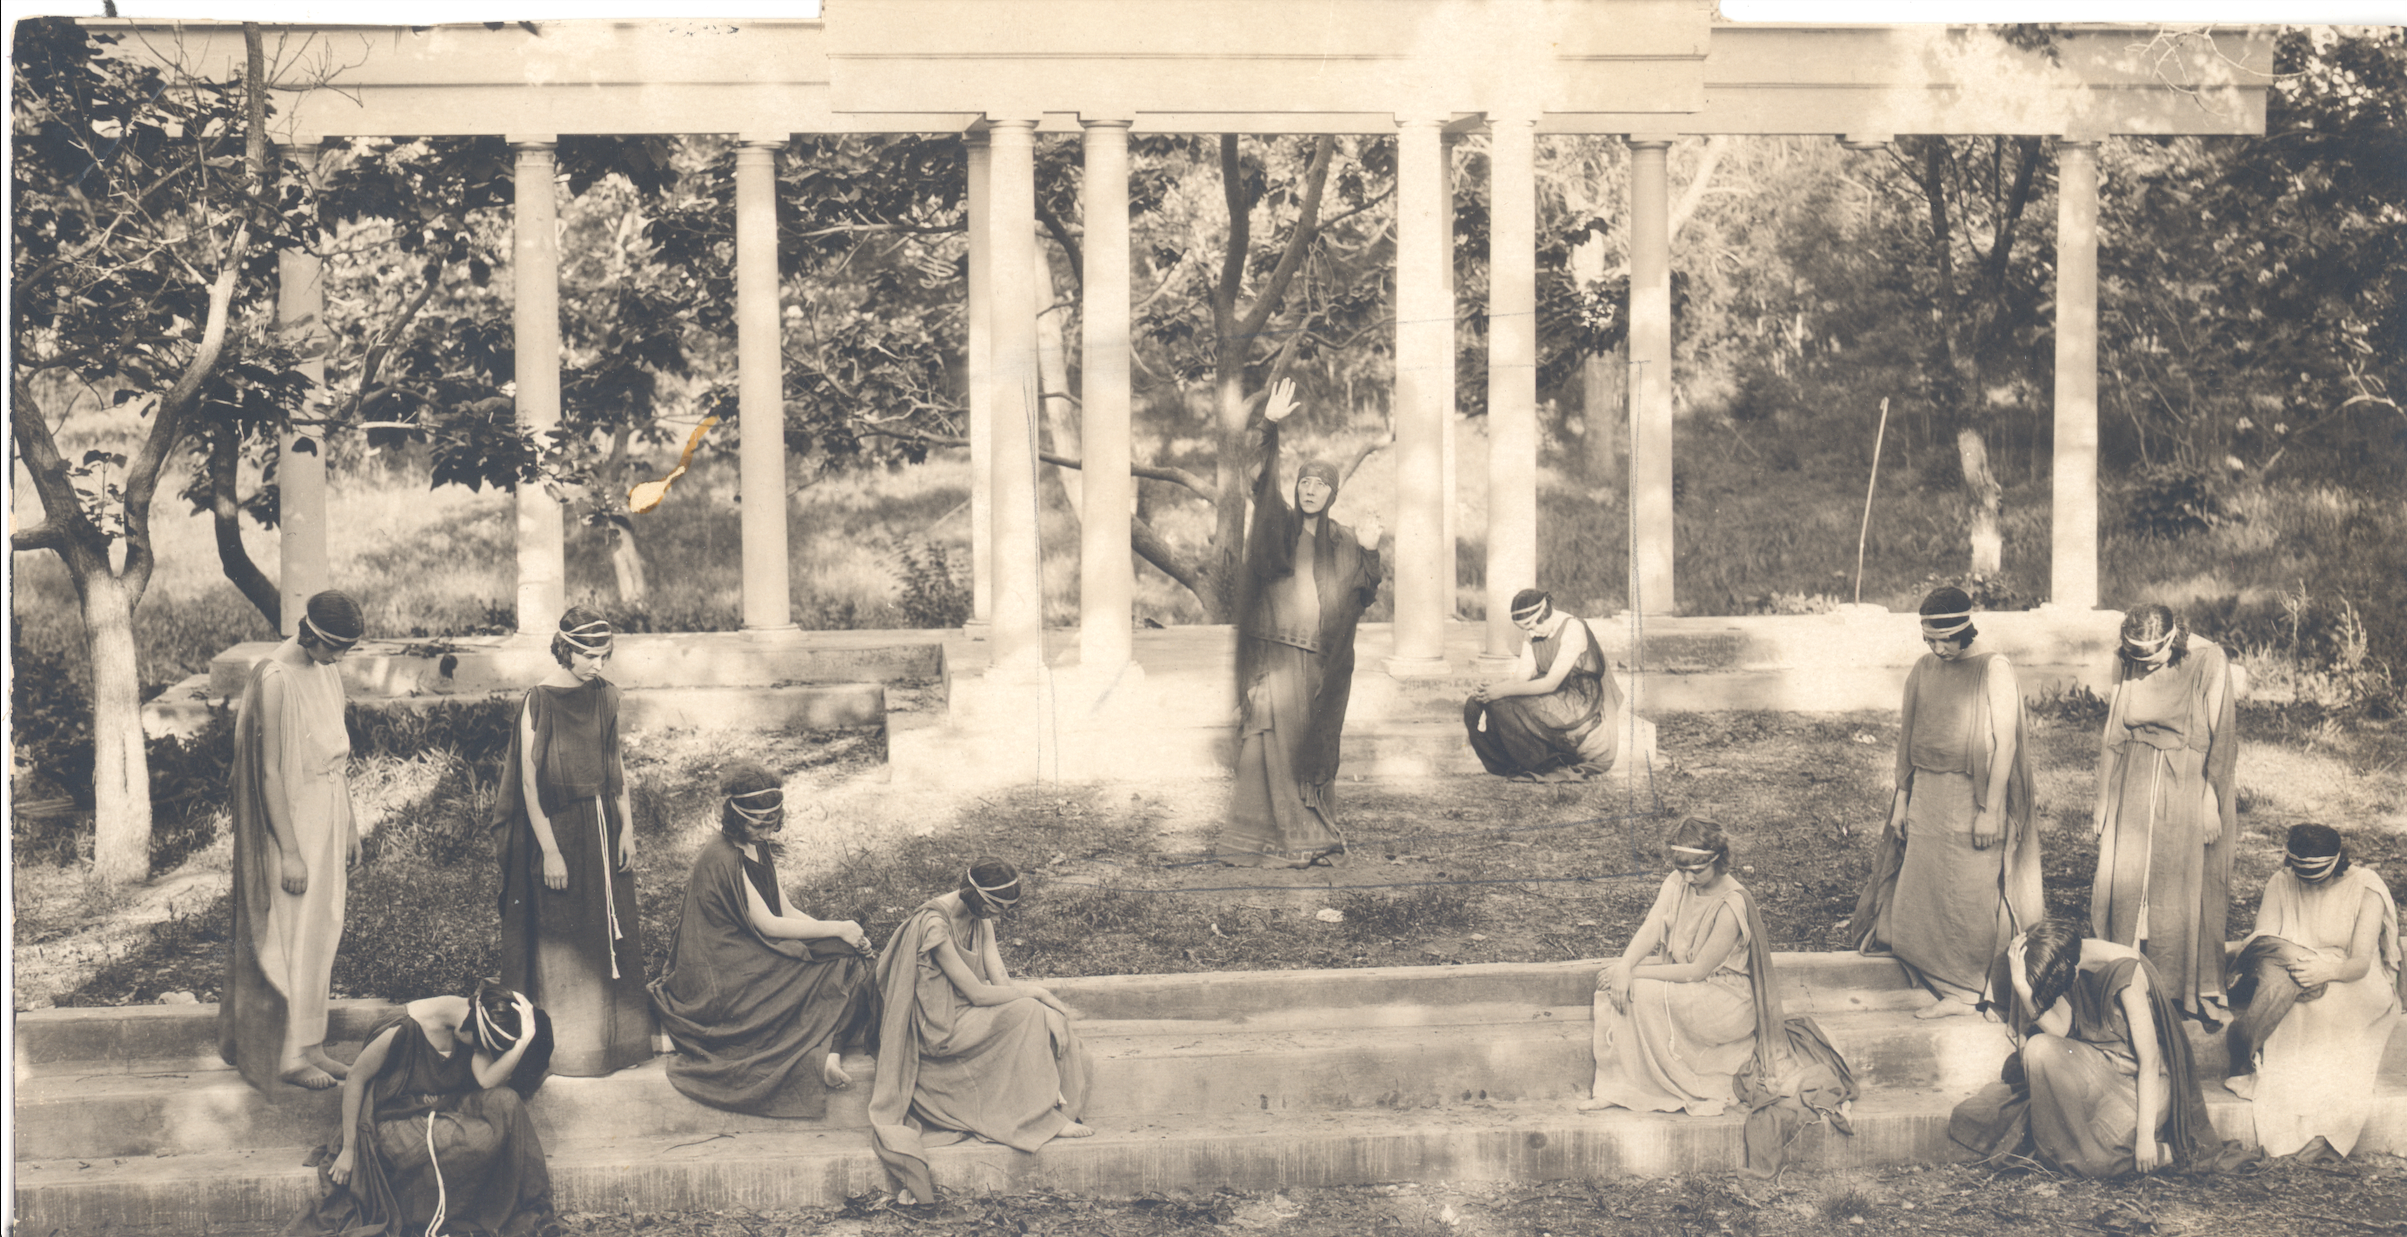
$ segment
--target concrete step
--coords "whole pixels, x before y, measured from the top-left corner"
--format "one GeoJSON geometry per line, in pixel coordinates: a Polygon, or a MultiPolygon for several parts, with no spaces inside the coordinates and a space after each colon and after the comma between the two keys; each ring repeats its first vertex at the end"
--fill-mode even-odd
{"type": "MultiPolygon", "coordinates": [[[[967,1192],[1036,1189],[1118,1195],[1185,1188],[1287,1189],[1403,1181],[1540,1181],[1725,1170],[1743,1161],[1740,1115],[1707,1118],[1623,1112],[1578,1113],[1569,1101],[1473,1101],[1414,1109],[1382,1108],[1304,1113],[1253,1112],[1100,1125],[1094,1138],[1055,1141],[1032,1155],[978,1142],[931,1150],[932,1168],[943,1189],[967,1192]]],[[[793,1130],[726,1136],[584,1137],[545,1142],[557,1207],[565,1212],[823,1208],[886,1187],[883,1172],[859,1130],[793,1130]]],[[[187,1233],[218,1225],[279,1227],[309,1203],[318,1188],[297,1147],[170,1157],[19,1161],[17,1219],[31,1231],[187,1233]]],[[[1944,1133],[1955,1097],[1871,1093],[1853,1105],[1851,1137],[1822,1127],[1806,1131],[1789,1151],[1791,1173],[1835,1172],[1963,1158],[1944,1133]]],[[[2369,1147],[2407,1148],[2407,1091],[2389,1093],[2365,1139],[2369,1147]]],[[[2246,1103],[2210,1088],[2209,1111],[2222,1137],[2254,1141],[2246,1103]]]]}

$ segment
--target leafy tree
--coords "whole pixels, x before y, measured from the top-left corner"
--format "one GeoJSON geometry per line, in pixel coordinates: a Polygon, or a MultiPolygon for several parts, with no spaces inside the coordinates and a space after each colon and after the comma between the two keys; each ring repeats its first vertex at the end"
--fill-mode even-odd
{"type": "Polygon", "coordinates": [[[270,298],[273,249],[294,243],[296,199],[269,172],[266,136],[265,60],[260,26],[245,23],[246,65],[240,80],[213,81],[174,64],[111,54],[116,40],[63,18],[20,22],[12,71],[12,446],[43,506],[41,523],[11,532],[12,551],[52,551],[65,563],[78,596],[92,675],[96,874],[111,881],[137,879],[148,870],[150,807],[132,618],[155,565],[150,509],[157,487],[200,417],[261,418],[291,407],[299,392],[258,338],[270,298]],[[72,424],[78,434],[136,437],[131,453],[97,447],[71,459],[59,444],[72,424]]]}

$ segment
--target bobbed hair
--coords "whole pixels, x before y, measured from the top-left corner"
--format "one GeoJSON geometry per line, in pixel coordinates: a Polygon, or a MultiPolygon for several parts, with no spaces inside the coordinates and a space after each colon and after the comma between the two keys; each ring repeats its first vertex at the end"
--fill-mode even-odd
{"type": "MultiPolygon", "coordinates": [[[[1925,616],[1947,614],[1968,613],[1974,608],[1971,599],[1964,590],[1950,586],[1932,590],[1921,603],[1918,613],[1925,616]]],[[[1946,638],[1955,643],[1958,648],[1968,647],[1978,636],[1978,628],[1968,622],[1966,627],[1946,638]]]]}
{"type": "Polygon", "coordinates": [[[355,600],[339,590],[325,590],[311,596],[305,604],[304,612],[309,622],[305,625],[298,625],[298,638],[303,647],[314,648],[328,647],[328,640],[317,639],[311,627],[333,640],[356,641],[364,636],[364,617],[355,600]]]}
{"type": "Polygon", "coordinates": [[[590,608],[580,605],[573,606],[563,613],[557,624],[558,629],[550,642],[550,651],[556,662],[563,667],[569,666],[571,654],[581,651],[567,639],[567,633],[588,624],[607,621],[606,616],[590,608]]]}
{"type": "Polygon", "coordinates": [[[1551,608],[1553,604],[1551,596],[1548,592],[1534,588],[1524,588],[1515,593],[1510,602],[1509,614],[1517,614],[1539,604],[1543,604],[1551,608]]]}
{"type": "Polygon", "coordinates": [[[765,767],[753,762],[739,762],[728,766],[720,781],[721,831],[731,841],[741,845],[749,840],[751,823],[728,801],[734,797],[781,787],[783,782],[765,767]]]}
{"type": "Polygon", "coordinates": [[[2345,843],[2338,831],[2323,824],[2306,823],[2291,826],[2287,834],[2285,848],[2286,854],[2293,854],[2309,858],[2337,855],[2338,859],[2326,876],[2316,883],[2328,883],[2347,872],[2351,862],[2345,843]]]}
{"type": "Polygon", "coordinates": [[[992,903],[979,891],[978,886],[1002,892],[1023,893],[1020,874],[1014,865],[998,857],[982,856],[972,862],[960,891],[963,902],[974,910],[992,907],[992,903]]]}
{"type": "Polygon", "coordinates": [[[2071,921],[2048,917],[2033,925],[2027,932],[2022,946],[2024,963],[2032,996],[2031,1016],[2035,1018],[2049,1009],[2071,989],[2078,970],[2085,932],[2071,921]]]}
{"type": "Polygon", "coordinates": [[[1717,876],[1730,868],[1730,847],[1726,833],[1718,823],[1704,817],[1688,816],[1681,819],[1666,839],[1666,845],[1691,848],[1696,850],[1712,852],[1717,876]]]}
{"type": "Polygon", "coordinates": [[[2178,665],[2187,654],[2189,630],[2168,607],[2160,603],[2144,603],[2131,608],[2122,622],[2117,654],[2127,665],[2135,662],[2124,650],[2124,645],[2137,642],[2153,642],[2164,637],[2167,632],[2174,632],[2167,665],[2178,665]]]}
{"type": "Polygon", "coordinates": [[[520,1036],[533,1036],[507,1084],[524,1099],[531,1099],[546,1078],[554,1047],[553,1032],[548,1013],[539,1007],[533,1008],[534,1028],[523,1027],[515,1004],[519,994],[493,978],[479,979],[469,995],[470,1015],[463,1028],[476,1048],[497,1057],[506,1053],[520,1036]],[[480,1008],[501,1035],[511,1037],[507,1043],[485,1043],[477,1014],[480,1008]]]}

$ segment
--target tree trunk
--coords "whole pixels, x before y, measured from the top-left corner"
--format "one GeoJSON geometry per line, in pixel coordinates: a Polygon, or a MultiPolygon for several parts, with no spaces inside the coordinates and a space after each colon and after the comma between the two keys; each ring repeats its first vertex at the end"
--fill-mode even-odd
{"type": "MultiPolygon", "coordinates": [[[[1077,416],[1069,393],[1064,324],[1066,312],[1053,309],[1053,281],[1048,269],[1036,282],[1036,314],[1041,413],[1040,426],[1050,437],[1049,449],[1058,454],[1076,458],[1082,455],[1077,416]]],[[[1058,498],[1075,521],[1082,510],[1082,479],[1071,470],[1054,467],[1045,469],[1058,498]]]]}
{"type": "Polygon", "coordinates": [[[611,451],[604,468],[604,475],[612,489],[611,500],[614,508],[607,523],[611,561],[618,598],[623,605],[640,605],[648,597],[648,581],[633,521],[625,511],[616,509],[622,500],[616,496],[628,494],[633,466],[629,452],[632,426],[622,421],[613,432],[611,451]]]}
{"type": "Polygon", "coordinates": [[[138,659],[132,629],[133,590],[103,567],[82,583],[82,620],[91,663],[94,751],[94,876],[115,885],[142,879],[148,875],[151,825],[146,749],[140,715],[138,659]]]}
{"type": "Polygon", "coordinates": [[[1597,488],[1617,488],[1626,482],[1626,458],[1623,445],[1626,438],[1627,346],[1626,340],[1607,355],[1585,357],[1582,367],[1584,443],[1589,484],[1597,488]]]}
{"type": "Polygon", "coordinates": [[[215,542],[223,574],[265,618],[271,630],[281,631],[279,588],[252,560],[242,540],[240,524],[241,508],[238,499],[240,448],[240,430],[231,423],[218,426],[210,441],[207,464],[215,542]]]}
{"type": "Polygon", "coordinates": [[[1991,470],[1984,438],[1978,428],[1968,424],[1958,429],[1957,444],[1969,505],[1968,536],[1970,548],[1969,570],[1973,575],[1990,576],[1999,572],[2002,565],[2001,498],[2002,488],[1991,470]]]}

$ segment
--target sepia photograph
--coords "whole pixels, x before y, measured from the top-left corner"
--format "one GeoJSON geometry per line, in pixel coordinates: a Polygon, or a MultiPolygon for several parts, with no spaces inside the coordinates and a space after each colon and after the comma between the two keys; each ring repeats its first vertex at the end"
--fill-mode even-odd
{"type": "Polygon", "coordinates": [[[2407,621],[2407,10],[1818,0],[818,0],[343,8],[281,0],[53,0],[9,17],[8,986],[7,1231],[31,1237],[1176,1237],[2407,1235],[2407,621]]]}

